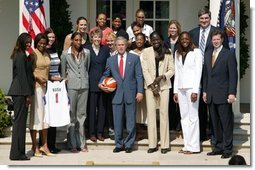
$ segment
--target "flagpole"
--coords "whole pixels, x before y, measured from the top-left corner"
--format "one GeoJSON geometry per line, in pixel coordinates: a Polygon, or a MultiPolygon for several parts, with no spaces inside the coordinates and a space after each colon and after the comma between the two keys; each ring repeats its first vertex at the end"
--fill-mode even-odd
{"type": "Polygon", "coordinates": [[[236,46],[235,51],[236,57],[238,68],[238,76],[237,93],[236,95],[237,101],[233,103],[233,110],[235,118],[241,118],[242,116],[240,109],[240,14],[240,0],[235,0],[235,25],[236,33],[235,37],[236,41],[236,46]]]}
{"type": "Polygon", "coordinates": [[[23,31],[22,26],[22,7],[24,0],[19,0],[19,33],[20,35],[23,31]]]}

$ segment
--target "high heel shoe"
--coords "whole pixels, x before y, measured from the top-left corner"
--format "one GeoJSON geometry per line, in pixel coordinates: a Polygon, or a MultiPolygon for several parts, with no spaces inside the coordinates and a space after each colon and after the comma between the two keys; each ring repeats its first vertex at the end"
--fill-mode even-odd
{"type": "Polygon", "coordinates": [[[42,157],[42,153],[40,152],[38,153],[34,152],[34,156],[37,157],[42,157]]]}
{"type": "Polygon", "coordinates": [[[44,148],[41,147],[39,150],[47,156],[54,156],[52,157],[56,156],[56,155],[50,152],[46,152],[44,149],[44,148]]]}
{"type": "Polygon", "coordinates": [[[42,153],[41,153],[37,147],[37,149],[33,149],[32,147],[31,151],[32,155],[36,157],[42,157],[42,153]]]}

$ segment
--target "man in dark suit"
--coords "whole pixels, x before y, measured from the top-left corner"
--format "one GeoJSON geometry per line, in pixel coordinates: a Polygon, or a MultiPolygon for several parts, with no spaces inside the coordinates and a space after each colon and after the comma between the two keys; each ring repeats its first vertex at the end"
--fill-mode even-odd
{"type": "Polygon", "coordinates": [[[237,84],[238,79],[237,70],[237,63],[236,58],[234,53],[222,46],[224,36],[223,32],[217,30],[212,33],[212,42],[214,49],[206,52],[205,55],[204,65],[203,92],[203,100],[207,103],[209,110],[215,140],[215,144],[214,148],[212,152],[207,153],[207,155],[222,155],[221,158],[228,158],[231,156],[233,147],[233,131],[234,117],[232,109],[232,103],[236,100],[237,84]]]}
{"type": "MultiPolygon", "coordinates": [[[[214,49],[211,40],[211,36],[212,32],[219,29],[220,28],[215,27],[211,25],[211,13],[207,8],[203,8],[198,12],[199,26],[193,29],[189,32],[192,39],[195,45],[201,49],[203,57],[206,51],[214,49]]],[[[202,97],[202,93],[200,94],[199,109],[199,115],[200,135],[200,141],[204,141],[208,139],[208,137],[206,132],[207,126],[208,128],[208,120],[207,105],[203,102],[202,97]]],[[[227,36],[225,34],[224,37],[223,46],[228,49],[229,49],[228,40],[227,36]]],[[[211,126],[210,122],[209,126],[211,126]]],[[[211,135],[212,138],[213,134],[212,134],[211,135]]],[[[213,133],[211,132],[210,132],[208,133],[213,133]]]]}
{"type": "Polygon", "coordinates": [[[117,88],[112,100],[114,123],[115,138],[115,142],[116,148],[112,151],[115,153],[125,150],[126,153],[131,153],[134,144],[136,132],[135,126],[136,122],[136,102],[140,102],[143,97],[143,77],[141,64],[139,56],[126,52],[127,44],[127,40],[122,36],[116,38],[115,44],[118,54],[115,55],[107,59],[106,69],[102,77],[98,86],[104,91],[108,92],[107,88],[102,83],[105,77],[112,76],[116,80],[117,84],[117,88]],[[126,128],[128,133],[126,138],[123,138],[123,122],[124,114],[125,112],[126,124],[126,128]]]}

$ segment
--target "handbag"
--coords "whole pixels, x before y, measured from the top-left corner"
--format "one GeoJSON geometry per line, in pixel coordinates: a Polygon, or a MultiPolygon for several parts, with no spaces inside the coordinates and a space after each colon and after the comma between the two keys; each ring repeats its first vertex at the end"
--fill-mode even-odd
{"type": "Polygon", "coordinates": [[[8,111],[13,111],[14,109],[14,103],[12,99],[11,98],[7,98],[6,100],[7,108],[8,111]]]}

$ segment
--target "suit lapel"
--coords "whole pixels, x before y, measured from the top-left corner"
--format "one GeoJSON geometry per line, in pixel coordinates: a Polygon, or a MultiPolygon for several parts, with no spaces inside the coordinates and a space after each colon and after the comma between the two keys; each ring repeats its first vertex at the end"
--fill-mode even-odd
{"type": "Polygon", "coordinates": [[[127,76],[129,68],[131,63],[131,59],[128,53],[127,52],[126,61],[124,64],[125,64],[124,76],[124,80],[126,76],[127,76]]]}
{"type": "MultiPolygon", "coordinates": [[[[224,56],[224,49],[222,48],[217,57],[214,64],[213,69],[217,64],[218,63],[219,63],[222,59],[224,56]]],[[[212,63],[212,60],[211,61],[212,63]]]]}

